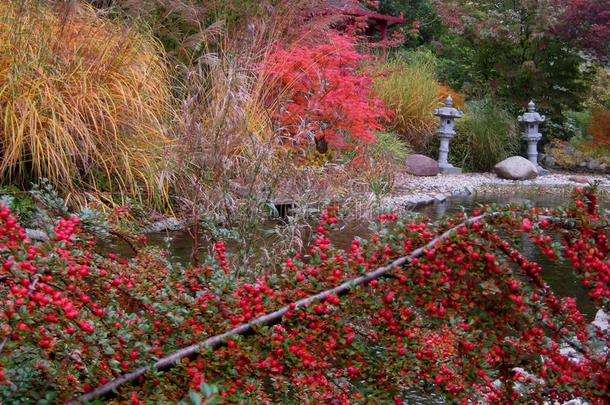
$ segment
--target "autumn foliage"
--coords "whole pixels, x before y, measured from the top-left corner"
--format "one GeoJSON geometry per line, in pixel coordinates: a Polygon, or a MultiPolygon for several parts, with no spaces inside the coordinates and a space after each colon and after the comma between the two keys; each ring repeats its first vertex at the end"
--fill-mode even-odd
{"type": "Polygon", "coordinates": [[[357,50],[355,37],[331,32],[325,41],[313,43],[298,43],[291,47],[278,49],[271,54],[264,67],[270,86],[269,96],[274,104],[279,103],[273,114],[281,135],[287,144],[300,148],[313,144],[317,140],[324,140],[332,149],[352,149],[359,144],[376,142],[375,132],[382,129],[382,123],[389,117],[389,112],[380,100],[372,96],[372,79],[360,71],[362,64],[366,57],[357,50]]]}
{"type": "Polygon", "coordinates": [[[602,59],[607,59],[610,45],[610,0],[561,0],[559,2],[563,11],[556,30],[559,35],[602,59]]]}
{"type": "Polygon", "coordinates": [[[216,260],[211,258],[201,267],[187,268],[173,265],[161,254],[136,242],[140,253],[130,259],[113,254],[96,254],[94,237],[85,230],[88,225],[76,217],[58,220],[48,243],[34,244],[8,209],[0,209],[0,354],[0,399],[10,404],[16,398],[29,403],[50,397],[63,402],[191,344],[222,333],[287,305],[281,324],[256,328],[254,335],[229,337],[222,346],[181,362],[177,367],[119,387],[118,398],[135,403],[175,402],[185,396],[189,387],[197,392],[203,383],[218,384],[222,403],[282,403],[293,400],[321,403],[351,403],[370,399],[399,402],[404,388],[434,391],[462,404],[477,398],[493,403],[583,397],[601,405],[610,383],[606,354],[595,349],[608,344],[608,335],[590,325],[572,298],[558,298],[544,281],[540,265],[525,258],[518,250],[524,234],[549,259],[569,262],[599,308],[610,309],[608,218],[597,209],[597,196],[589,189],[578,191],[566,209],[485,209],[472,213],[480,218],[463,227],[464,214],[433,224],[417,220],[400,220],[397,214],[382,214],[370,240],[355,239],[348,250],[336,249],[330,241],[340,221],[338,207],[331,206],[323,216],[308,252],[287,256],[281,269],[270,269],[267,275],[250,281],[233,279],[222,240],[215,243],[216,260]],[[413,252],[454,227],[448,238],[431,244],[416,258],[394,270],[389,277],[375,279],[343,296],[334,295],[300,308],[294,302],[352,279],[413,252]],[[578,362],[561,353],[567,342],[578,348],[578,362]]]}
{"type": "Polygon", "coordinates": [[[600,106],[592,110],[591,121],[589,131],[593,138],[593,143],[598,146],[610,146],[610,110],[609,110],[600,106]]]}

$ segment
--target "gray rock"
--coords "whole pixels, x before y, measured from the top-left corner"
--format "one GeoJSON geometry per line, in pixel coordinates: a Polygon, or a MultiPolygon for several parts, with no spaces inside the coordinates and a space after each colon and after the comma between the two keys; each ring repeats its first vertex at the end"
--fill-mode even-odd
{"type": "Polygon", "coordinates": [[[554,167],[556,162],[555,158],[554,157],[550,155],[546,155],[544,161],[545,165],[550,168],[554,167]]]}
{"type": "Polygon", "coordinates": [[[465,186],[464,190],[466,191],[464,192],[468,194],[466,195],[471,195],[475,194],[475,188],[469,185],[467,186],[465,186]]]}
{"type": "Polygon", "coordinates": [[[184,223],[176,218],[170,217],[172,218],[167,218],[153,223],[144,229],[144,233],[151,233],[169,231],[173,231],[180,230],[184,225],[184,223]]]}
{"type": "Polygon", "coordinates": [[[514,156],[508,158],[497,164],[494,168],[496,175],[501,178],[515,180],[525,180],[534,178],[538,176],[538,170],[536,166],[528,160],[520,156],[514,156]]]}
{"type": "Polygon", "coordinates": [[[440,203],[444,203],[446,201],[447,197],[443,194],[439,193],[440,194],[436,194],[434,197],[435,202],[440,203]]]}
{"type": "Polygon", "coordinates": [[[580,162],[579,162],[578,166],[581,167],[587,167],[587,163],[586,161],[582,161],[580,162]]]}
{"type": "Polygon", "coordinates": [[[418,196],[414,196],[409,198],[405,201],[406,208],[413,208],[417,207],[431,204],[434,202],[434,198],[426,195],[422,195],[418,196]]]}
{"type": "Polygon", "coordinates": [[[25,232],[27,237],[32,240],[40,241],[45,242],[49,240],[49,236],[48,235],[45,231],[38,229],[25,228],[25,232]]]}
{"type": "Polygon", "coordinates": [[[590,159],[587,164],[587,168],[592,171],[594,171],[599,168],[600,164],[597,159],[590,159]]]}
{"type": "Polygon", "coordinates": [[[415,154],[410,156],[405,160],[406,171],[411,174],[418,176],[434,176],[438,175],[439,171],[439,166],[437,161],[428,157],[424,155],[419,154],[415,154]]]}
{"type": "Polygon", "coordinates": [[[607,172],[609,168],[608,164],[604,163],[603,163],[598,167],[599,172],[603,173],[607,172]]]}
{"type": "Polygon", "coordinates": [[[603,310],[601,309],[597,311],[595,318],[592,324],[598,327],[602,331],[608,331],[610,318],[609,315],[603,310]]]}
{"type": "Polygon", "coordinates": [[[584,184],[589,183],[589,179],[587,176],[583,176],[576,175],[568,177],[568,180],[578,183],[580,183],[584,184]]]}

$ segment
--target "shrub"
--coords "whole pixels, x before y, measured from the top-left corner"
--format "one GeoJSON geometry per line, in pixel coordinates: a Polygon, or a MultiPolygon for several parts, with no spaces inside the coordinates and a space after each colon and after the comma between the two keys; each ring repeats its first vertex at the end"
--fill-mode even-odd
{"type": "Polygon", "coordinates": [[[589,132],[593,138],[594,144],[601,146],[610,146],[610,110],[599,106],[593,109],[591,113],[591,119],[589,127],[589,132]]]}
{"type": "Polygon", "coordinates": [[[453,105],[455,108],[462,109],[464,106],[465,100],[463,95],[455,91],[447,85],[440,85],[439,88],[439,97],[441,104],[445,101],[448,96],[452,96],[451,97],[453,101],[453,105]]]}
{"type": "Polygon", "coordinates": [[[587,137],[588,133],[588,129],[590,125],[591,121],[591,109],[587,109],[583,111],[570,111],[566,112],[567,122],[567,126],[570,126],[567,131],[567,135],[571,135],[568,139],[575,136],[581,138],[587,137]]]}
{"type": "Polygon", "coordinates": [[[451,161],[466,169],[477,171],[487,171],[492,169],[495,164],[509,156],[516,154],[519,150],[519,135],[516,120],[508,113],[490,99],[484,99],[466,103],[465,117],[457,121],[456,130],[457,134],[452,142],[450,156],[451,161]]]}
{"type": "Polygon", "coordinates": [[[168,139],[163,125],[172,115],[169,73],[161,58],[159,46],[149,35],[135,32],[96,15],[93,9],[83,4],[75,13],[61,12],[39,1],[7,2],[0,3],[0,45],[3,55],[0,61],[0,105],[3,116],[1,127],[2,160],[0,171],[6,180],[23,184],[44,176],[65,193],[80,191],[103,191],[135,197],[160,197],[163,191],[161,154],[168,139]]]}
{"type": "Polygon", "coordinates": [[[315,143],[322,152],[326,144],[335,149],[351,149],[360,144],[375,143],[375,131],[382,129],[381,122],[388,118],[388,113],[382,101],[372,95],[372,80],[368,75],[357,72],[365,57],[357,51],[355,37],[330,33],[326,42],[310,44],[302,44],[286,49],[278,49],[270,55],[265,65],[270,91],[268,96],[273,104],[278,100],[280,108],[276,108],[273,115],[277,126],[286,143],[302,148],[315,143]]]}
{"type": "MultiPolygon", "coordinates": [[[[345,251],[332,245],[331,238],[342,229],[337,207],[331,206],[323,214],[309,249],[302,255],[282,254],[282,265],[251,282],[234,277],[224,242],[214,243],[214,256],[198,267],[175,266],[157,250],[144,246],[141,238],[132,242],[137,254],[129,259],[110,253],[104,255],[95,252],[96,237],[86,230],[93,225],[116,227],[118,213],[89,222],[83,217],[65,217],[50,224],[48,243],[32,244],[10,210],[0,206],[0,400],[4,403],[63,403],[99,387],[112,388],[112,381],[118,379],[112,403],[176,403],[190,389],[198,390],[205,381],[219,384],[222,403],[360,403],[364,398],[373,403],[399,402],[406,389],[418,387],[440,394],[455,403],[466,403],[474,397],[489,403],[512,403],[515,398],[534,403],[578,397],[602,404],[610,379],[604,350],[610,337],[589,323],[571,298],[559,298],[547,285],[540,265],[525,258],[517,249],[529,238],[538,252],[553,262],[564,260],[581,280],[593,302],[605,310],[609,310],[607,214],[596,206],[597,196],[589,189],[578,190],[567,207],[545,210],[509,207],[483,207],[467,220],[462,213],[436,224],[414,216],[400,221],[395,213],[381,214],[369,240],[355,239],[345,251]],[[562,353],[565,341],[578,348],[577,362],[562,353]],[[542,384],[511,371],[517,366],[544,380],[542,384]],[[140,373],[153,365],[171,370],[140,373]],[[221,334],[204,345],[189,346],[221,334]],[[278,310],[264,322],[256,319],[278,310]],[[560,233],[563,245],[552,237],[560,233]]],[[[94,394],[78,403],[103,401],[94,394]]]]}
{"type": "Polygon", "coordinates": [[[400,137],[393,133],[382,132],[378,132],[376,136],[378,141],[374,144],[369,146],[367,152],[370,157],[377,161],[391,161],[402,162],[411,153],[411,149],[409,147],[400,137]]]}
{"type": "Polygon", "coordinates": [[[379,67],[379,76],[375,82],[375,89],[376,93],[394,113],[389,126],[390,130],[398,134],[416,150],[421,151],[430,140],[436,128],[437,121],[432,114],[433,110],[439,105],[439,85],[436,79],[434,62],[428,58],[400,56],[379,67]]]}
{"type": "Polygon", "coordinates": [[[363,178],[373,194],[378,197],[390,193],[393,189],[397,175],[401,170],[405,159],[412,151],[408,145],[397,135],[393,133],[379,132],[377,135],[377,142],[367,147],[366,154],[368,158],[366,170],[361,170],[360,174],[363,178]]]}

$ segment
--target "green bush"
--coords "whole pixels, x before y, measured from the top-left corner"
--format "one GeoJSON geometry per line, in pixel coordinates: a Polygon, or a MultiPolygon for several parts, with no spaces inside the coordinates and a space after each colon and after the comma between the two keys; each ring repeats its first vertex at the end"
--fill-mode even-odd
{"type": "Polygon", "coordinates": [[[590,125],[591,121],[591,111],[589,109],[582,111],[569,111],[565,114],[567,118],[568,123],[572,125],[574,129],[571,135],[583,138],[584,137],[585,139],[588,135],[588,129],[590,125]]]}
{"type": "Polygon", "coordinates": [[[452,142],[450,152],[450,161],[458,166],[471,171],[490,171],[496,163],[518,152],[520,143],[517,123],[515,118],[501,108],[492,99],[483,99],[466,103],[464,118],[458,121],[456,128],[457,135],[452,142]]]}
{"type": "Polygon", "coordinates": [[[369,146],[367,152],[370,157],[376,160],[387,160],[401,162],[412,152],[409,146],[397,135],[393,133],[379,132],[376,134],[377,138],[377,142],[369,146]]]}

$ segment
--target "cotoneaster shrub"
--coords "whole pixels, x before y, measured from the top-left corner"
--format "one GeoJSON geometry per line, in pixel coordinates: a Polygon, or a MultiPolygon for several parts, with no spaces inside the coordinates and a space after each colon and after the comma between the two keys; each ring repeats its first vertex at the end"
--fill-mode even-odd
{"type": "Polygon", "coordinates": [[[5,181],[27,185],[41,177],[47,178],[67,195],[74,196],[80,192],[99,191],[158,202],[165,195],[163,153],[168,140],[166,126],[172,118],[172,101],[168,69],[163,61],[160,46],[147,34],[142,34],[96,14],[92,8],[80,2],[73,2],[77,9],[63,8],[44,1],[21,0],[0,2],[0,47],[3,56],[0,60],[0,108],[3,118],[0,124],[0,138],[2,153],[0,173],[5,181]]]}
{"type": "MultiPolygon", "coordinates": [[[[436,392],[455,402],[542,402],[581,397],[602,405],[610,383],[606,354],[598,350],[608,344],[608,336],[590,325],[571,298],[557,298],[545,283],[540,266],[519,253],[523,237],[529,238],[548,259],[568,261],[598,307],[610,310],[608,217],[597,208],[597,197],[591,189],[578,190],[567,207],[548,210],[488,206],[473,213],[469,223],[458,226],[467,219],[463,213],[434,224],[424,219],[400,220],[396,214],[382,214],[369,240],[355,239],[346,251],[332,246],[333,233],[339,231],[338,207],[331,206],[323,215],[308,251],[286,255],[281,266],[254,280],[236,279],[223,241],[214,243],[215,257],[192,269],[173,265],[162,253],[142,245],[142,238],[132,240],[137,253],[131,258],[95,253],[96,238],[84,229],[91,225],[75,216],[56,221],[49,243],[33,244],[8,208],[0,208],[0,400],[7,403],[64,402],[191,344],[224,332],[285,306],[281,324],[257,327],[253,334],[229,338],[213,350],[200,350],[196,358],[182,358],[171,370],[147,374],[131,384],[120,385],[115,399],[133,404],[175,402],[209,382],[220,388],[215,400],[230,403],[285,403],[289,402],[344,403],[401,401],[401,392],[410,387],[436,392]],[[299,308],[294,302],[338,285],[413,252],[421,254],[393,270],[390,277],[373,279],[340,297],[334,294],[299,308]],[[579,361],[569,360],[559,350],[568,342],[578,348],[579,361]],[[451,228],[441,241],[430,242],[451,228]]],[[[124,211],[118,210],[107,221],[113,228],[124,211]]]]}

